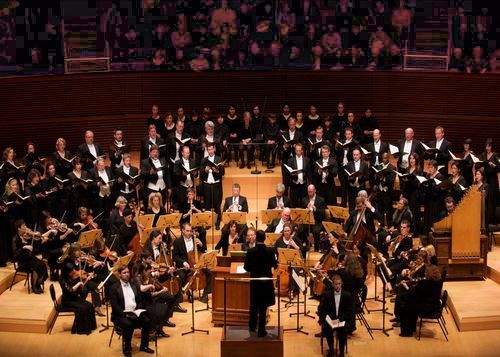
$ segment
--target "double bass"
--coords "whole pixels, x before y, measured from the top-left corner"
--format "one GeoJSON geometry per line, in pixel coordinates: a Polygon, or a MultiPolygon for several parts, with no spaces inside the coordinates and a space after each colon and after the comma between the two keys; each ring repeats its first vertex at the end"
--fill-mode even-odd
{"type": "Polygon", "coordinates": [[[131,263],[133,267],[140,257],[140,255],[142,251],[142,247],[140,242],[139,221],[139,216],[140,212],[138,207],[136,207],[132,202],[130,205],[132,210],[134,213],[135,219],[137,226],[137,232],[130,241],[127,246],[128,249],[134,253],[131,263]]]}
{"type": "Polygon", "coordinates": [[[174,274],[169,272],[169,266],[172,266],[172,263],[167,254],[165,245],[166,244],[162,243],[161,248],[161,253],[157,259],[155,263],[159,270],[160,274],[168,274],[168,278],[164,281],[160,283],[163,287],[167,288],[168,292],[173,295],[177,294],[180,288],[178,280],[174,274]]]}
{"type": "Polygon", "coordinates": [[[195,276],[195,280],[191,286],[191,290],[195,290],[199,291],[204,290],[207,284],[206,276],[202,269],[194,269],[199,260],[198,251],[196,240],[198,237],[196,230],[193,234],[193,250],[188,253],[188,264],[190,265],[191,269],[187,276],[187,280],[191,280],[194,274],[195,276]]]}
{"type": "Polygon", "coordinates": [[[354,246],[359,242],[365,243],[372,244],[374,239],[372,232],[368,228],[366,224],[363,220],[366,210],[366,206],[363,207],[345,242],[345,251],[352,251],[354,246]]]}

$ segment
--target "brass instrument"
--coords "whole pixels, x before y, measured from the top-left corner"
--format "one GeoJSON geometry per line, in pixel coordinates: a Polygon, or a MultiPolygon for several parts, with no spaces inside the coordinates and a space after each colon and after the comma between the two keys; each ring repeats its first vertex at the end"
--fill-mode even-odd
{"type": "Polygon", "coordinates": [[[62,264],[67,257],[68,259],[69,253],[70,244],[68,243],[66,243],[63,247],[62,249],[63,253],[58,259],[57,262],[58,264],[62,264]]]}

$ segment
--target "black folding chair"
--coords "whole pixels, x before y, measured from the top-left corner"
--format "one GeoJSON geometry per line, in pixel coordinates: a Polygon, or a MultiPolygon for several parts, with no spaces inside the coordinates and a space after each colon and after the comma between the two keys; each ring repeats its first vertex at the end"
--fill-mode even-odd
{"type": "Polygon", "coordinates": [[[441,304],[438,311],[434,313],[426,314],[419,314],[418,319],[419,317],[419,327],[418,340],[420,340],[421,336],[422,322],[423,324],[424,319],[429,323],[437,323],[440,327],[447,341],[448,341],[448,332],[446,328],[446,325],[444,321],[443,312],[444,308],[446,305],[448,297],[448,291],[444,290],[441,300],[441,304]]]}
{"type": "Polygon", "coordinates": [[[57,319],[60,316],[73,316],[75,315],[75,311],[71,308],[67,308],[58,303],[54,286],[54,284],[51,284],[49,288],[50,292],[50,295],[54,305],[54,308],[56,312],[56,314],[50,325],[48,333],[50,335],[57,319]]]}
{"type": "Polygon", "coordinates": [[[14,262],[15,273],[13,277],[10,285],[9,290],[12,290],[12,287],[15,283],[17,275],[25,275],[26,277],[24,285],[27,286],[29,295],[31,292],[31,286],[32,272],[28,270],[20,269],[16,262],[14,262]]]}

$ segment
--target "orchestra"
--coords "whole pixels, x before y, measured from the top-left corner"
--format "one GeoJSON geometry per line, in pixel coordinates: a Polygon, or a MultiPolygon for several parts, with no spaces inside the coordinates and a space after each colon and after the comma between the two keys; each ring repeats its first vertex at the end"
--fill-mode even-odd
{"type": "MultiPolygon", "coordinates": [[[[325,317],[346,322],[346,327],[338,334],[341,356],[348,334],[355,329],[354,314],[361,308],[360,293],[363,289],[370,259],[369,246],[374,245],[386,261],[390,285],[395,297],[397,313],[393,322],[401,326],[401,336],[410,336],[415,330],[416,311],[431,310],[439,299],[440,283],[433,260],[414,246],[415,239],[430,232],[435,222],[451,214],[473,183],[484,197],[486,222],[493,222],[498,201],[500,165],[492,139],[487,139],[484,153],[476,156],[470,149],[470,140],[464,141],[464,153],[455,153],[441,126],[436,127],[434,140],[427,145],[416,139],[413,128],[406,128],[403,139],[393,144],[382,140],[382,131],[369,108],[358,125],[353,113],[339,103],[337,114],[323,118],[313,104],[303,120],[302,112],[292,113],[286,104],[281,115],[260,113],[258,106],[240,117],[235,106],[229,106],[227,114],[211,118],[209,111],[187,117],[182,111],[177,120],[168,112],[162,119],[155,104],[143,139],[135,152],[131,149],[136,143],[125,142],[123,129],[115,128],[107,156],[91,130],[84,131],[85,142],[73,153],[64,137],[56,138],[56,151],[42,159],[34,143],[28,142],[26,155],[21,162],[11,146],[4,149],[0,172],[0,181],[3,192],[0,203],[0,220],[3,226],[0,265],[12,259],[22,269],[32,272],[31,285],[34,293],[43,294],[45,280],[59,281],[63,292],[62,303],[79,309],[71,332],[88,334],[96,328],[95,315],[103,317],[101,287],[112,305],[112,319],[122,330],[124,355],[131,355],[130,341],[134,327],[142,328],[141,350],[149,353],[149,330],[166,337],[163,326],[175,327],[170,320],[175,312],[185,312],[184,299],[193,300],[193,291],[198,291],[201,302],[207,302],[212,290],[212,273],[210,268],[196,266],[204,253],[208,252],[207,231],[213,229],[219,231],[223,213],[248,213],[253,202],[242,195],[246,187],[233,183],[231,195],[223,200],[223,182],[232,159],[241,170],[260,159],[271,170],[281,162],[282,182],[276,185],[276,194],[267,199],[267,209],[278,213],[263,232],[235,220],[225,224],[214,249],[226,257],[231,245],[239,244],[251,259],[245,266],[255,273],[259,255],[269,254],[262,247],[265,234],[278,234],[280,238],[269,244],[275,258],[279,249],[298,250],[303,258],[313,251],[323,254],[314,267],[316,278],[310,280],[311,294],[321,300],[318,311],[322,330],[331,346],[331,328],[325,317]],[[333,205],[348,209],[342,231],[327,231],[322,222],[335,220],[326,208],[333,205]],[[193,215],[214,212],[209,227],[192,225],[193,215]],[[296,209],[304,209],[314,222],[294,223],[296,209]],[[89,246],[81,246],[81,235],[93,233],[97,235],[89,246]],[[128,264],[113,268],[114,262],[134,253],[128,264]],[[165,217],[181,216],[173,228],[164,224],[165,217]],[[182,289],[193,277],[195,283],[187,290],[182,289]],[[89,293],[93,304],[85,301],[89,293]]],[[[256,316],[264,311],[252,302],[251,331],[257,328],[256,316]]],[[[259,319],[259,336],[265,336],[263,322],[259,319]]],[[[269,276],[268,270],[251,276],[269,276]]],[[[272,305],[271,299],[266,299],[265,306],[272,305]]],[[[270,257],[270,267],[277,265],[270,257]]]]}

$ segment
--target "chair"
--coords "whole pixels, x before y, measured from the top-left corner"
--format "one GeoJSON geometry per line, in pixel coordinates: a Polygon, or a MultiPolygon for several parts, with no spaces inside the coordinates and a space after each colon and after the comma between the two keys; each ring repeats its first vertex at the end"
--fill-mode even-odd
{"type": "Polygon", "coordinates": [[[418,340],[420,340],[421,336],[421,331],[424,318],[428,323],[438,323],[448,343],[448,338],[447,336],[448,332],[446,326],[444,322],[443,314],[442,314],[448,298],[448,293],[445,289],[442,295],[441,303],[438,311],[434,313],[424,314],[419,314],[418,318],[420,319],[419,323],[418,340]]]}
{"type": "Polygon", "coordinates": [[[13,277],[10,285],[9,290],[12,290],[12,286],[13,286],[16,280],[17,275],[24,274],[26,277],[24,285],[27,286],[29,295],[31,292],[31,288],[32,272],[28,270],[21,269],[15,261],[14,263],[15,273],[13,277]]]}
{"type": "Polygon", "coordinates": [[[50,295],[53,302],[56,313],[50,325],[48,333],[50,335],[57,319],[60,316],[74,316],[75,314],[74,310],[70,308],[63,307],[62,305],[57,302],[56,292],[55,291],[54,284],[51,284],[49,288],[50,292],[50,295]]]}
{"type": "MultiPolygon", "coordinates": [[[[320,345],[321,349],[321,353],[323,354],[323,340],[324,338],[323,333],[323,329],[321,329],[320,345]]],[[[336,338],[336,334],[334,330],[333,334],[334,332],[335,341],[334,339],[335,350],[338,350],[339,348],[338,339],[336,338]]],[[[348,340],[350,339],[347,339],[347,341],[345,345],[345,354],[349,353],[348,352],[348,340]]]]}
{"type": "MultiPolygon", "coordinates": [[[[113,327],[109,342],[108,347],[111,347],[112,340],[115,333],[119,336],[119,339],[122,335],[122,330],[119,326],[115,325],[113,325],[113,327]]],[[[158,354],[158,348],[157,344],[158,338],[158,334],[155,330],[154,334],[154,338],[156,357],[158,354]]]]}

